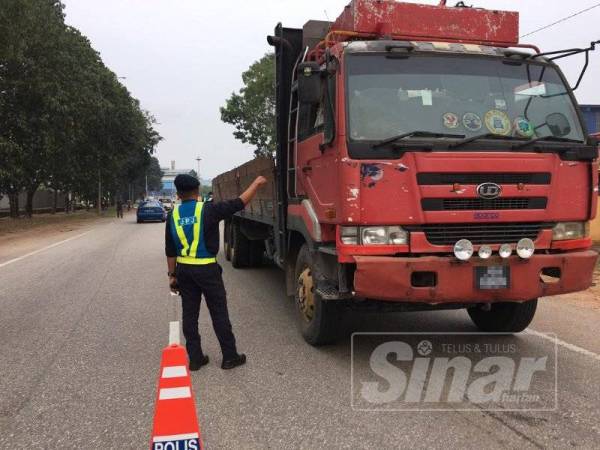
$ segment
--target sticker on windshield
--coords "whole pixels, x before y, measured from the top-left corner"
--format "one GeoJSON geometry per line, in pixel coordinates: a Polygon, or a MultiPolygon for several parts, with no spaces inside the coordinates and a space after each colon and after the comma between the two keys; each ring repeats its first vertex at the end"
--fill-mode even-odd
{"type": "Polygon", "coordinates": [[[521,137],[530,138],[534,137],[534,129],[532,125],[526,118],[522,117],[518,117],[514,122],[514,129],[516,134],[521,137]]]}
{"type": "Polygon", "coordinates": [[[474,131],[479,131],[482,127],[482,120],[480,116],[474,113],[469,112],[463,115],[462,121],[463,125],[467,130],[474,131]]]}
{"type": "Polygon", "coordinates": [[[486,113],[484,121],[486,126],[490,132],[496,134],[505,136],[511,134],[512,125],[509,116],[505,112],[497,110],[491,110],[486,113]]]}
{"type": "Polygon", "coordinates": [[[443,123],[446,128],[450,129],[454,129],[458,127],[460,122],[457,114],[450,112],[448,112],[443,115],[443,123]]]}

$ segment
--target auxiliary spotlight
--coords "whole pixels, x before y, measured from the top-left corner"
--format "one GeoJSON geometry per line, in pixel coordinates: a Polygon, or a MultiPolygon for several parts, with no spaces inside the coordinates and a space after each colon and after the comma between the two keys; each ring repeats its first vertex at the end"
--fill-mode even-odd
{"type": "Polygon", "coordinates": [[[469,260],[472,256],[474,252],[473,245],[470,241],[465,239],[460,239],[454,246],[454,253],[457,259],[462,260],[460,261],[465,261],[469,260]]]}

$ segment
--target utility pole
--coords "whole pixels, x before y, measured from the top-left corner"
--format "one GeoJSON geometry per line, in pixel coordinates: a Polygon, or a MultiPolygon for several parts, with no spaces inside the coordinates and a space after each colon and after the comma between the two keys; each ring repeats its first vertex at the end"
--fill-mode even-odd
{"type": "Polygon", "coordinates": [[[148,192],[148,177],[146,172],[145,179],[145,195],[147,199],[149,197],[148,192]]]}

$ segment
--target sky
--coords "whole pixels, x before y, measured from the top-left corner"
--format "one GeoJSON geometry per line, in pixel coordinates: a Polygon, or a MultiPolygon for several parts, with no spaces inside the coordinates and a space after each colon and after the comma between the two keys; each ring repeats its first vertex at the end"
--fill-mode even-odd
{"type": "MultiPolygon", "coordinates": [[[[233,127],[221,122],[219,108],[232,93],[242,87],[241,73],[271,49],[266,42],[266,37],[279,21],[288,27],[301,27],[309,19],[334,20],[350,0],[64,0],[67,23],[77,28],[88,37],[106,65],[116,73],[131,92],[158,121],[156,127],[164,139],[158,146],[157,156],[164,167],[175,159],[177,168],[198,170],[197,156],[201,158],[199,172],[202,178],[211,178],[252,158],[254,148],[233,138],[233,127]]],[[[598,0],[580,0],[568,2],[561,0],[468,0],[466,4],[491,9],[520,11],[522,35],[578,11],[597,4],[598,0]]],[[[537,45],[544,51],[586,46],[593,40],[600,39],[600,7],[522,40],[537,45]]],[[[600,104],[600,46],[596,54],[592,53],[590,66],[583,82],[576,95],[580,104],[600,104]]],[[[583,64],[582,55],[561,60],[560,64],[568,79],[575,82],[583,64]]],[[[437,4],[439,0],[423,0],[415,3],[437,4]]],[[[456,0],[448,0],[450,6],[456,0]]]]}

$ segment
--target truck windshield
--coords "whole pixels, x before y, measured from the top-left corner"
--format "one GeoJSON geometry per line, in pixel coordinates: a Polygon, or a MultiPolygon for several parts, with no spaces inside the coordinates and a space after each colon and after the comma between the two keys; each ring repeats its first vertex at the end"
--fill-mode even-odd
{"type": "MultiPolygon", "coordinates": [[[[505,138],[508,146],[517,139],[528,140],[546,136],[585,141],[575,106],[560,75],[553,67],[546,64],[520,61],[510,62],[497,58],[468,55],[448,56],[414,54],[407,58],[388,58],[381,54],[349,54],[347,58],[348,87],[348,135],[350,143],[377,142],[417,130],[434,133],[463,135],[467,138],[487,134],[493,137],[505,138]]],[[[495,139],[494,143],[506,141],[495,139]]]]}

